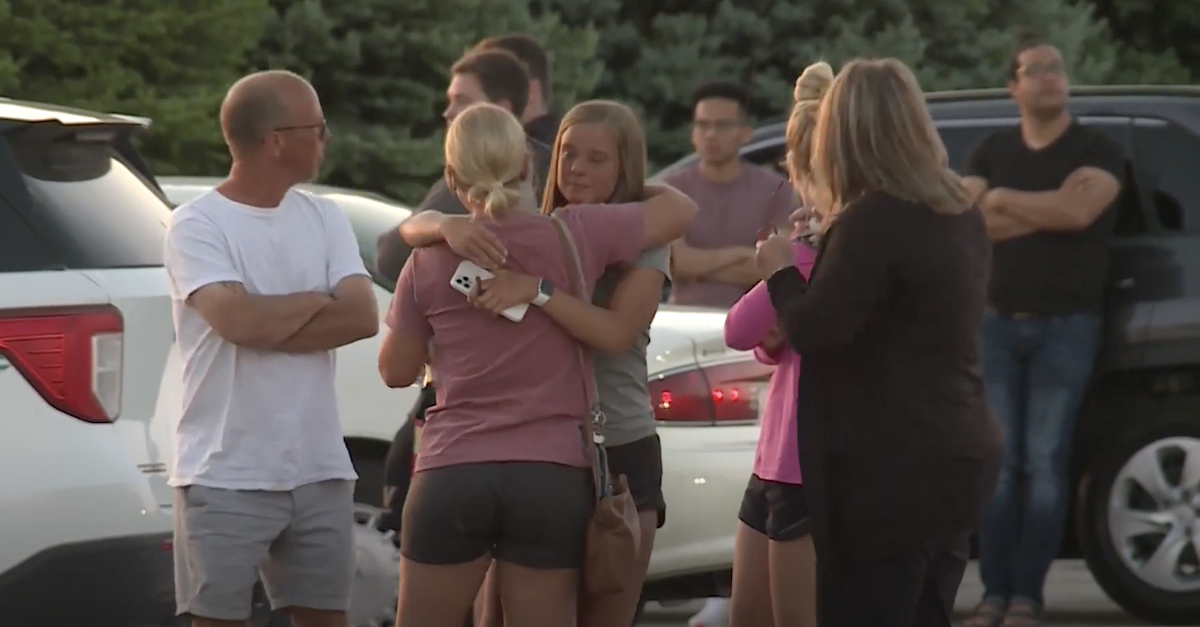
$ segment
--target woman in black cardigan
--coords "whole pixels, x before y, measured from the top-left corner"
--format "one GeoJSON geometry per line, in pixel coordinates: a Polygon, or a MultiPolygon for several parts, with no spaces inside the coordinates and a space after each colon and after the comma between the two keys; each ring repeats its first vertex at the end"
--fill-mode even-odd
{"type": "Polygon", "coordinates": [[[958,177],[947,168],[945,152],[912,72],[896,59],[851,62],[837,76],[819,110],[810,162],[793,153],[793,180],[802,182],[806,198],[827,209],[817,262],[807,283],[793,266],[788,238],[776,235],[760,246],[759,257],[781,328],[803,360],[799,391],[799,448],[818,561],[818,610],[820,627],[949,627],[955,595],[968,559],[968,538],[994,485],[1004,436],[985,403],[976,346],[985,306],[991,248],[982,214],[972,206],[958,177]]]}

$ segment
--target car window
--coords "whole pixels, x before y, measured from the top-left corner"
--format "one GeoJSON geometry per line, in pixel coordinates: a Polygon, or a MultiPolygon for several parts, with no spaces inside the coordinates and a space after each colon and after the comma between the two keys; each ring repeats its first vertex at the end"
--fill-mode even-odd
{"type": "Polygon", "coordinates": [[[74,129],[53,122],[21,126],[9,131],[0,142],[0,246],[0,271],[29,271],[53,268],[95,269],[162,266],[163,260],[162,244],[170,210],[148,183],[113,149],[114,130],[94,127],[74,129]]]}
{"type": "Polygon", "coordinates": [[[1196,164],[1200,162],[1200,137],[1179,125],[1159,120],[1140,120],[1134,127],[1134,143],[1139,166],[1139,181],[1149,192],[1155,215],[1165,231],[1200,232],[1200,179],[1196,172],[1196,164]]]}
{"type": "Polygon", "coordinates": [[[346,212],[356,236],[364,263],[375,278],[376,282],[390,291],[394,288],[394,283],[376,274],[376,245],[378,237],[385,232],[395,228],[413,213],[408,208],[366,195],[335,193],[325,193],[326,197],[336,202],[346,212]]]}
{"type": "Polygon", "coordinates": [[[949,167],[961,175],[967,159],[971,153],[985,138],[998,131],[1007,128],[1011,128],[1011,124],[989,123],[988,124],[966,125],[956,124],[952,126],[945,124],[938,125],[939,133],[946,149],[949,167]]]}
{"type": "Polygon", "coordinates": [[[773,138],[770,142],[762,142],[746,149],[743,153],[743,158],[756,165],[773,168],[782,175],[787,175],[784,163],[786,148],[785,139],[782,135],[777,138],[773,138]]]}

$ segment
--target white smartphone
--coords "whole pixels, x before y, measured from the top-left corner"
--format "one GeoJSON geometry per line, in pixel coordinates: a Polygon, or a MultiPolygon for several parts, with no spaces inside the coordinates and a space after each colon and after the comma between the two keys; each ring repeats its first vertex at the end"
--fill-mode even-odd
{"type": "MultiPolygon", "coordinates": [[[[493,277],[492,273],[468,260],[463,260],[456,270],[451,280],[450,286],[464,295],[468,295],[478,282],[493,277]]],[[[514,322],[521,322],[529,307],[528,303],[523,303],[504,310],[501,315],[514,322]]]]}

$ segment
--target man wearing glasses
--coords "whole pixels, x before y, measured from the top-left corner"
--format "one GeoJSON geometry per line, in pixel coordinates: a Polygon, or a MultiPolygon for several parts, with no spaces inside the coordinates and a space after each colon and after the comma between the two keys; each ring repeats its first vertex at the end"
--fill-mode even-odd
{"type": "Polygon", "coordinates": [[[175,453],[169,481],[174,488],[176,597],[178,614],[191,616],[193,626],[243,625],[250,616],[252,592],[260,573],[274,609],[287,609],[294,624],[316,627],[344,627],[354,579],[353,491],[356,475],[343,439],[335,389],[335,349],[378,333],[378,313],[371,280],[360,257],[357,241],[345,213],[332,201],[291,188],[317,177],[329,136],[317,94],[306,80],[288,71],[266,71],[244,77],[229,90],[220,110],[221,129],[233,160],[225,182],[173,211],[166,237],[165,254],[177,341],[184,361],[182,414],[175,431],[175,453]]]}
{"type": "Polygon", "coordinates": [[[1126,173],[1126,159],[1120,146],[1103,132],[1076,122],[1068,111],[1068,82],[1061,53],[1044,39],[1027,36],[1017,48],[1009,72],[1007,87],[1022,116],[1019,126],[990,135],[967,157],[964,182],[984,213],[994,246],[992,273],[980,347],[989,403],[1006,431],[1005,459],[997,489],[980,529],[981,574],[985,589],[984,599],[965,627],[1034,626],[1041,624],[1045,576],[1060,547],[1069,499],[1069,462],[1073,430],[1101,339],[1101,313],[1108,273],[1109,245],[1116,221],[1115,205],[1126,173]]]}
{"type": "Polygon", "coordinates": [[[746,91],[736,83],[711,82],[698,87],[693,95],[693,121],[691,137],[699,162],[668,176],[662,181],[685,193],[699,205],[699,211],[689,232],[671,246],[674,283],[671,303],[728,308],[762,277],[755,267],[755,244],[761,231],[785,225],[790,214],[798,206],[798,200],[785,178],[774,170],[753,165],[742,160],[739,151],[750,139],[752,130],[748,121],[749,100],[746,91]]]}

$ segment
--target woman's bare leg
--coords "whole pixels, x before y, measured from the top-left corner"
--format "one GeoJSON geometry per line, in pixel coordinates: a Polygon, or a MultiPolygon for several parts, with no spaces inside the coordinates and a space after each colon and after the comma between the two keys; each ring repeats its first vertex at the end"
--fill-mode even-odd
{"type": "Polygon", "coordinates": [[[399,597],[396,623],[397,627],[422,627],[462,625],[471,613],[473,604],[492,559],[489,554],[470,562],[452,565],[439,565],[421,564],[401,557],[399,597]]]}
{"type": "Polygon", "coordinates": [[[493,561],[487,572],[486,577],[476,598],[474,610],[474,627],[504,627],[504,619],[501,605],[496,563],[493,561]]]}
{"type": "Polygon", "coordinates": [[[772,611],[773,590],[770,584],[769,567],[769,542],[767,536],[739,521],[735,541],[732,590],[730,600],[730,627],[794,627],[789,623],[778,623],[774,621],[772,611]]]}
{"type": "Polygon", "coordinates": [[[770,541],[768,550],[771,605],[775,625],[783,627],[817,627],[816,596],[816,560],[812,537],[808,535],[797,539],[784,542],[770,541]]]}
{"type": "Polygon", "coordinates": [[[580,595],[578,627],[607,627],[631,625],[636,614],[642,591],[642,586],[649,564],[658,522],[658,511],[653,511],[639,512],[640,541],[637,559],[640,576],[637,585],[617,594],[600,597],[591,596],[585,593],[580,595]]]}
{"type": "Polygon", "coordinates": [[[497,579],[503,608],[504,622],[507,627],[576,627],[577,599],[579,587],[579,571],[575,569],[537,569],[497,560],[495,575],[497,579]]]}

